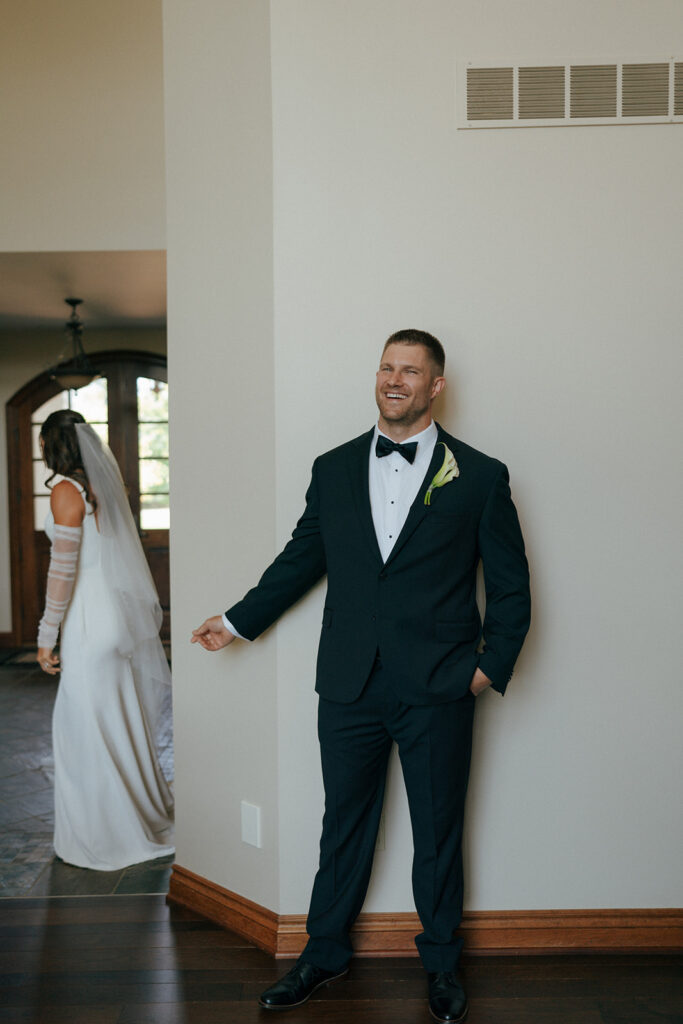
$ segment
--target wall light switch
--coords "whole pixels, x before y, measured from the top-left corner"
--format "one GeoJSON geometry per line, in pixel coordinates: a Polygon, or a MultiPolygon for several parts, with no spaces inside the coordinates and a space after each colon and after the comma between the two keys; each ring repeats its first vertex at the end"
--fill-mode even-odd
{"type": "Polygon", "coordinates": [[[241,833],[242,841],[257,848],[261,848],[262,844],[261,839],[261,808],[242,800],[241,805],[241,833]]]}

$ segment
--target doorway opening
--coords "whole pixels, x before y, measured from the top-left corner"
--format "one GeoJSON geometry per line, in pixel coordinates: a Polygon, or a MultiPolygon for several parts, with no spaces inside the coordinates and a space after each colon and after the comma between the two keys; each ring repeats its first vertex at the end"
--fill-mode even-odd
{"type": "Polygon", "coordinates": [[[38,623],[42,613],[49,556],[49,542],[42,528],[49,506],[49,489],[44,485],[49,473],[41,460],[38,439],[41,424],[55,409],[72,408],[82,413],[110,446],[118,462],[129,496],[131,507],[164,613],[161,635],[164,642],[170,641],[168,391],[166,357],[155,354],[121,350],[97,353],[96,360],[101,377],[77,391],[62,390],[45,372],[24,385],[7,403],[8,443],[8,492],[10,496],[10,526],[13,647],[34,646],[38,623]]]}

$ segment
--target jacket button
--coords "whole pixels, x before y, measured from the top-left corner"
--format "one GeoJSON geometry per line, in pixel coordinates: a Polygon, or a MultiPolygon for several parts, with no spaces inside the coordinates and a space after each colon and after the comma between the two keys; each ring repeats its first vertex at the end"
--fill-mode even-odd
{"type": "Polygon", "coordinates": [[[379,574],[379,579],[382,580],[386,580],[388,575],[386,571],[381,571],[379,574]]]}
{"type": "Polygon", "coordinates": [[[376,615],[372,615],[371,617],[371,621],[376,621],[376,615]]]}

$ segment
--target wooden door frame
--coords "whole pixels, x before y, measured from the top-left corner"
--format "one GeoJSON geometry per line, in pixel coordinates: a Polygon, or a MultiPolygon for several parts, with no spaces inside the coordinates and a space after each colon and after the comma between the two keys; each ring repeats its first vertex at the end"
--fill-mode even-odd
{"type": "MultiPolygon", "coordinates": [[[[62,390],[46,371],[35,377],[15,393],[6,405],[8,470],[7,487],[9,506],[11,594],[11,631],[1,635],[2,645],[16,647],[28,644],[25,626],[26,619],[34,622],[42,610],[35,607],[34,591],[24,584],[26,580],[35,579],[36,569],[33,536],[33,475],[31,418],[33,410],[62,390]],[[21,515],[27,501],[31,506],[31,515],[21,515]]],[[[90,354],[93,362],[104,369],[108,365],[129,361],[148,365],[156,371],[167,369],[167,356],[145,351],[125,350],[111,350],[90,354]]],[[[116,402],[123,403],[123,395],[115,395],[110,398],[110,413],[116,402]]],[[[131,478],[137,482],[137,472],[131,478]]]]}

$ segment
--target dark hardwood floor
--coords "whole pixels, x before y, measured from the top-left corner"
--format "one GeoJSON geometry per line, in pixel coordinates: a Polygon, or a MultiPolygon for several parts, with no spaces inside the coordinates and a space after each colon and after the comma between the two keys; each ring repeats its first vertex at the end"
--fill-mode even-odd
{"type": "MultiPolygon", "coordinates": [[[[0,941],[0,1022],[43,1024],[243,1024],[276,1020],[288,1024],[429,1024],[424,973],[417,959],[357,959],[346,979],[319,991],[307,1005],[282,1015],[258,1009],[258,994],[290,966],[292,961],[276,961],[236,936],[193,914],[165,904],[170,859],[134,866],[118,873],[86,871],[56,862],[52,850],[52,767],[50,719],[56,686],[27,659],[0,668],[0,829],[0,941]]],[[[683,1024],[683,954],[464,958],[462,977],[470,998],[469,1024],[683,1024]]],[[[172,772],[172,727],[170,705],[161,749],[166,773],[172,772]]]]}
{"type": "MultiPolygon", "coordinates": [[[[280,1015],[258,1009],[257,995],[292,964],[274,960],[236,936],[185,910],[167,907],[163,896],[145,895],[0,899],[0,1022],[34,1022],[44,1024],[240,1024],[277,1019],[292,1024],[428,1024],[424,974],[417,959],[357,959],[346,978],[318,992],[306,1006],[280,1015]]],[[[469,1024],[683,1024],[683,955],[583,955],[530,957],[469,957],[463,962],[462,976],[470,997],[469,1024]]]]}

